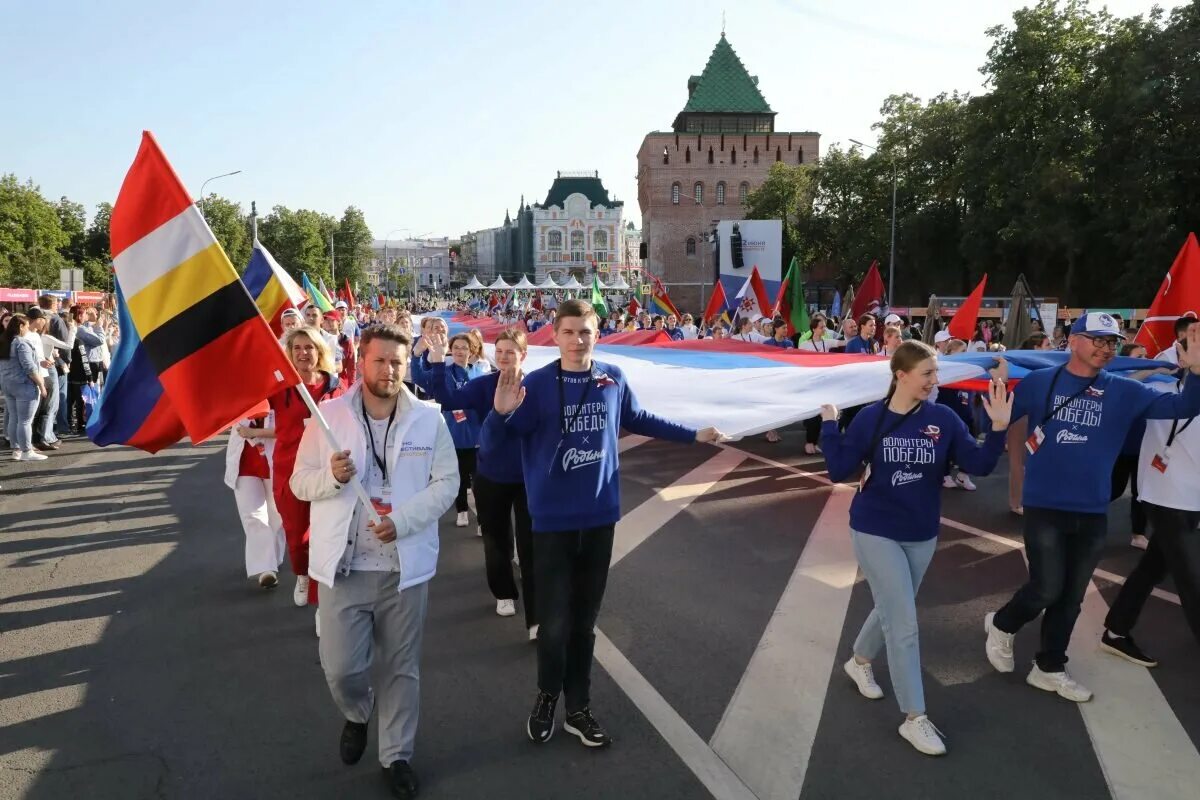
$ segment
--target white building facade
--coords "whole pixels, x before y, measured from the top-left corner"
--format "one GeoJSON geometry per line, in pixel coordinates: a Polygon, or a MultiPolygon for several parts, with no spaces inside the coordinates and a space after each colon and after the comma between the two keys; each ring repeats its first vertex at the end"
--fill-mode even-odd
{"type": "Polygon", "coordinates": [[[611,270],[614,277],[625,256],[623,202],[610,198],[596,172],[571,172],[559,171],[544,203],[532,205],[533,225],[533,253],[536,274],[528,277],[538,283],[548,276],[561,281],[573,275],[582,282],[590,279],[593,267],[604,278],[611,270]]]}

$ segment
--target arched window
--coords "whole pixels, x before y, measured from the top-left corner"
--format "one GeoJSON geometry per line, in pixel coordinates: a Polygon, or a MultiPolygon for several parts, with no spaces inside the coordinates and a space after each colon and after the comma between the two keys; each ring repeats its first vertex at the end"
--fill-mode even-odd
{"type": "Polygon", "coordinates": [[[694,198],[696,203],[701,204],[703,203],[703,186],[702,182],[696,182],[694,185],[694,198]]]}
{"type": "Polygon", "coordinates": [[[686,241],[686,255],[691,256],[696,256],[696,239],[693,237],[688,237],[686,241]]]}
{"type": "Polygon", "coordinates": [[[570,235],[570,244],[572,250],[584,250],[585,238],[583,231],[579,230],[573,230],[570,235]]]}
{"type": "Polygon", "coordinates": [[[804,156],[803,147],[797,147],[797,164],[804,164],[804,156]]]}
{"type": "Polygon", "coordinates": [[[781,161],[781,148],[777,146],[776,155],[776,160],[777,162],[781,161]]]}
{"type": "Polygon", "coordinates": [[[725,205],[725,197],[726,185],[723,181],[718,183],[716,189],[716,201],[718,205],[725,205]]]}
{"type": "Polygon", "coordinates": [[[606,231],[602,230],[596,230],[593,235],[593,250],[602,251],[608,249],[608,235],[606,231]]]}
{"type": "Polygon", "coordinates": [[[708,164],[714,164],[714,152],[711,144],[708,150],[708,164]]]}
{"type": "Polygon", "coordinates": [[[676,182],[672,184],[671,191],[671,200],[672,204],[678,205],[680,201],[680,184],[676,182]]]}
{"type": "Polygon", "coordinates": [[[747,182],[742,182],[739,187],[739,199],[740,203],[745,204],[748,195],[749,187],[747,182]]]}
{"type": "Polygon", "coordinates": [[[755,146],[753,156],[753,163],[758,165],[759,161],[759,150],[757,146],[755,146]]]}
{"type": "Polygon", "coordinates": [[[548,233],[547,239],[548,245],[548,249],[555,250],[561,250],[563,246],[563,241],[562,232],[558,230],[553,230],[548,233]]]}
{"type": "Polygon", "coordinates": [[[685,163],[690,163],[691,158],[690,155],[690,146],[685,148],[685,163]]]}

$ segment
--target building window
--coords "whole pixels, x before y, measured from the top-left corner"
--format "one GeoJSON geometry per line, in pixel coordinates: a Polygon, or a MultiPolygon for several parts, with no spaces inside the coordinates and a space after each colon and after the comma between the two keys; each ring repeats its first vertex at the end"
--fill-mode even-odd
{"type": "Polygon", "coordinates": [[[664,165],[669,164],[669,159],[668,148],[664,145],[662,158],[663,160],[662,162],[664,165]]]}
{"type": "Polygon", "coordinates": [[[562,232],[557,230],[553,230],[548,233],[547,242],[548,240],[548,248],[552,250],[561,250],[563,246],[563,241],[562,232]]]}
{"type": "Polygon", "coordinates": [[[736,148],[731,148],[730,164],[737,164],[737,153],[736,148]]]}
{"type": "Polygon", "coordinates": [[[691,256],[696,256],[696,241],[694,237],[688,237],[686,241],[686,255],[691,256]]]}
{"type": "Polygon", "coordinates": [[[599,251],[608,249],[608,235],[606,231],[602,230],[596,230],[593,235],[593,249],[599,251]]]}
{"type": "Polygon", "coordinates": [[[672,184],[671,193],[671,200],[672,204],[678,205],[680,201],[680,186],[678,182],[672,184]]]}
{"type": "Polygon", "coordinates": [[[804,164],[804,155],[802,147],[797,147],[797,164],[804,164]]]}
{"type": "Polygon", "coordinates": [[[758,165],[759,161],[759,150],[757,146],[755,146],[753,154],[753,163],[758,165]]]}
{"type": "Polygon", "coordinates": [[[570,235],[570,244],[572,250],[583,250],[585,245],[585,237],[583,231],[579,230],[573,230],[570,235]]]}
{"type": "Polygon", "coordinates": [[[700,182],[696,182],[694,185],[694,199],[697,204],[703,204],[703,184],[700,182]]]}
{"type": "Polygon", "coordinates": [[[716,191],[716,201],[718,205],[725,205],[725,196],[726,186],[723,181],[717,184],[716,191]]]}
{"type": "Polygon", "coordinates": [[[776,161],[779,162],[781,161],[781,148],[777,146],[776,155],[776,161]]]}
{"type": "Polygon", "coordinates": [[[690,157],[690,146],[685,148],[685,163],[690,163],[691,158],[690,157]]]}
{"type": "Polygon", "coordinates": [[[739,199],[740,203],[745,204],[748,195],[749,187],[747,182],[741,182],[739,189],[739,199]]]}
{"type": "Polygon", "coordinates": [[[713,165],[714,161],[714,151],[711,145],[708,150],[708,163],[713,165]]]}

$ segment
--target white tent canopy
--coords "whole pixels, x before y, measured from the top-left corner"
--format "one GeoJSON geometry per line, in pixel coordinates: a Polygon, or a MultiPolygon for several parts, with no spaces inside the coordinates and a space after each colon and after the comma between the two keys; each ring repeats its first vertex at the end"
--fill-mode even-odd
{"type": "Polygon", "coordinates": [[[600,290],[606,290],[612,288],[604,283],[597,275],[595,278],[595,286],[600,290]]]}
{"type": "Polygon", "coordinates": [[[528,280],[527,276],[523,274],[520,281],[516,284],[512,286],[512,288],[521,290],[538,288],[528,280]]]}
{"type": "Polygon", "coordinates": [[[560,288],[559,284],[555,283],[553,277],[547,276],[542,283],[538,284],[536,288],[542,289],[553,290],[560,288]]]}
{"type": "Polygon", "coordinates": [[[504,281],[503,277],[497,277],[493,283],[486,287],[488,289],[506,289],[511,288],[510,284],[504,281]]]}
{"type": "Polygon", "coordinates": [[[465,290],[481,290],[486,288],[478,279],[474,274],[471,279],[463,288],[465,290]]]}
{"type": "Polygon", "coordinates": [[[561,284],[559,288],[570,290],[578,290],[583,288],[574,275],[571,275],[565,283],[561,284]]]}
{"type": "Polygon", "coordinates": [[[615,281],[607,285],[607,288],[611,290],[627,290],[630,288],[623,276],[618,276],[615,281]]]}

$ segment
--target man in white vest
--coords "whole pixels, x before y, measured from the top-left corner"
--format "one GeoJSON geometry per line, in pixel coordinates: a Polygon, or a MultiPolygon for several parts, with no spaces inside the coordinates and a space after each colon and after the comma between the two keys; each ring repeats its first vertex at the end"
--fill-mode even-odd
{"type": "Polygon", "coordinates": [[[418,785],[411,766],[419,707],[419,660],[430,578],[435,574],[439,549],[438,519],[453,503],[459,484],[457,460],[452,440],[438,405],[417,400],[402,384],[412,345],[408,336],[396,326],[384,324],[366,329],[362,334],[358,368],[362,381],[347,394],[321,406],[341,450],[334,451],[315,422],[304,431],[290,485],[297,498],[311,502],[310,577],[322,584],[319,612],[320,659],[334,700],[346,719],[339,744],[343,763],[356,764],[366,750],[368,721],[378,696],[379,756],[395,798],[414,798],[418,785]],[[375,524],[349,484],[359,475],[381,520],[375,524]],[[371,687],[372,660],[381,662],[381,685],[371,687]]]}

